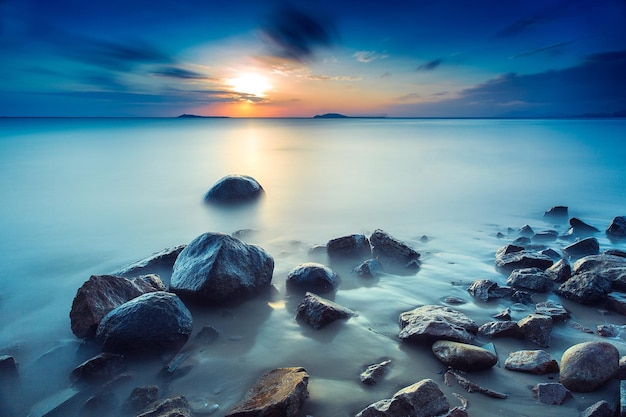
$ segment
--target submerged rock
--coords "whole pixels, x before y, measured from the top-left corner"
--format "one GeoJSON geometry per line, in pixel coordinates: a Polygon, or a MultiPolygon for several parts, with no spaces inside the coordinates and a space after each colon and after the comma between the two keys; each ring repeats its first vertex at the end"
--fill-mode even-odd
{"type": "Polygon", "coordinates": [[[329,241],[326,246],[328,255],[332,257],[339,257],[363,259],[371,258],[372,253],[370,243],[367,237],[362,234],[354,234],[333,239],[329,241]]]}
{"type": "Polygon", "coordinates": [[[566,387],[559,383],[540,383],[533,388],[533,392],[541,403],[549,405],[562,405],[566,400],[572,396],[570,391],[566,387]]]}
{"type": "Polygon", "coordinates": [[[606,235],[610,238],[615,239],[619,239],[626,238],[626,216],[618,216],[613,219],[611,223],[606,230],[606,235]]]}
{"type": "Polygon", "coordinates": [[[304,298],[298,306],[296,318],[302,320],[316,330],[321,328],[337,320],[350,318],[356,314],[353,311],[340,305],[311,293],[307,292],[304,298]]]}
{"type": "Polygon", "coordinates": [[[337,288],[340,282],[339,276],[331,269],[321,264],[310,262],[301,264],[296,267],[287,275],[286,286],[289,291],[309,291],[323,293],[331,292],[337,288]]]}
{"type": "Polygon", "coordinates": [[[377,228],[370,237],[370,241],[373,247],[373,256],[377,258],[383,264],[387,263],[412,268],[419,266],[418,261],[420,254],[406,244],[385,232],[377,228]]]}
{"type": "Polygon", "coordinates": [[[126,266],[115,272],[115,275],[130,277],[148,273],[156,273],[165,270],[169,271],[170,276],[174,264],[180,252],[184,249],[186,245],[180,245],[172,248],[167,248],[159,252],[153,254],[145,258],[126,266]]]}
{"type": "Polygon", "coordinates": [[[539,292],[546,292],[551,288],[552,282],[542,270],[538,268],[523,268],[521,269],[516,269],[511,272],[506,282],[507,285],[518,288],[528,289],[539,292]]]}
{"type": "Polygon", "coordinates": [[[514,371],[523,372],[541,375],[551,373],[559,372],[559,365],[548,353],[542,350],[520,350],[522,351],[511,352],[505,362],[505,368],[514,371]]]}
{"type": "Polygon", "coordinates": [[[370,405],[355,416],[358,417],[395,417],[399,416],[408,417],[432,417],[441,415],[449,410],[449,403],[443,392],[433,380],[429,379],[424,379],[395,393],[392,398],[379,401],[370,405]]]}
{"type": "Polygon", "coordinates": [[[123,371],[125,364],[125,360],[123,356],[118,354],[104,352],[86,361],[74,369],[70,375],[70,380],[73,382],[79,381],[90,382],[105,382],[123,371]]]}
{"type": "Polygon", "coordinates": [[[620,314],[626,315],[626,293],[620,292],[614,292],[609,293],[606,297],[606,304],[607,308],[620,314]]]}
{"type": "Polygon", "coordinates": [[[372,385],[377,383],[380,378],[384,375],[386,368],[391,362],[391,360],[386,360],[380,363],[368,366],[360,375],[361,382],[367,385],[372,385]]]}
{"type": "Polygon", "coordinates": [[[586,237],[599,232],[598,229],[590,225],[575,217],[574,217],[569,220],[570,228],[566,235],[573,237],[586,237]]]}
{"type": "Polygon", "coordinates": [[[599,252],[599,244],[597,239],[592,237],[588,237],[565,247],[562,250],[565,256],[571,258],[580,258],[591,255],[597,255],[599,252]]]}
{"type": "Polygon", "coordinates": [[[552,220],[562,220],[564,221],[568,216],[568,207],[566,206],[554,206],[548,210],[544,213],[544,217],[548,218],[552,220]]]}
{"type": "Polygon", "coordinates": [[[192,412],[185,396],[179,396],[177,397],[167,398],[158,402],[146,411],[136,416],[137,417],[192,417],[192,412]]]}
{"type": "Polygon", "coordinates": [[[496,266],[500,271],[509,273],[515,269],[527,268],[531,268],[535,267],[544,270],[553,265],[554,261],[549,256],[534,252],[525,250],[523,247],[514,245],[507,245],[496,250],[496,266]]]}
{"type": "Polygon", "coordinates": [[[561,361],[560,381],[564,386],[573,391],[580,392],[589,392],[594,391],[599,388],[618,373],[619,365],[619,352],[615,346],[606,342],[586,342],[572,346],[564,352],[561,361]]]}
{"type": "Polygon", "coordinates": [[[290,417],[296,416],[308,395],[307,389],[309,376],[304,368],[291,367],[275,369],[261,376],[248,392],[243,400],[226,413],[226,417],[269,417],[273,416],[290,417]]]}
{"type": "Polygon", "coordinates": [[[229,175],[222,178],[210,188],[203,198],[205,202],[224,204],[232,204],[248,202],[256,200],[264,194],[264,190],[257,180],[252,177],[244,175],[229,175]]]}
{"type": "Polygon", "coordinates": [[[437,358],[446,365],[456,369],[469,372],[472,371],[478,371],[488,369],[492,367],[497,363],[498,359],[497,355],[491,351],[480,347],[468,344],[443,340],[435,342],[432,346],[432,351],[437,358]]]}
{"type": "Polygon", "coordinates": [[[493,299],[505,297],[511,295],[514,291],[509,287],[501,287],[494,281],[487,279],[480,279],[473,282],[468,289],[468,291],[471,295],[484,301],[488,301],[493,299]]]}
{"type": "Polygon", "coordinates": [[[184,345],[192,331],[192,317],[190,312],[178,297],[174,294],[163,292],[154,292],[145,294],[121,305],[107,314],[101,321],[96,334],[96,338],[102,345],[104,351],[118,353],[160,353],[170,350],[176,350],[184,345]]]}
{"type": "Polygon", "coordinates": [[[359,277],[370,278],[376,277],[381,274],[382,270],[382,266],[377,259],[368,259],[363,262],[355,268],[353,272],[359,277]]]}
{"type": "Polygon", "coordinates": [[[554,292],[559,295],[582,304],[592,304],[601,301],[608,293],[612,291],[611,282],[606,277],[589,272],[574,275],[569,279],[558,287],[554,292]]]}
{"type": "Polygon", "coordinates": [[[73,301],[70,313],[71,331],[79,338],[91,337],[95,336],[96,330],[102,318],[113,309],[145,293],[165,290],[165,286],[157,275],[147,275],[130,279],[112,275],[93,275],[79,288],[73,301]]]}
{"type": "Polygon", "coordinates": [[[467,343],[473,340],[478,329],[476,323],[464,314],[446,307],[433,305],[426,305],[412,310],[401,313],[399,318],[401,329],[399,335],[401,339],[413,342],[432,342],[440,339],[463,342],[467,343]]]}
{"type": "Polygon", "coordinates": [[[274,259],[258,246],[245,243],[228,235],[220,233],[205,233],[192,241],[180,254],[175,262],[170,286],[170,290],[182,297],[208,303],[226,303],[248,298],[270,287],[274,266],[274,259]]]}
{"type": "Polygon", "coordinates": [[[133,414],[143,409],[158,399],[159,393],[158,386],[154,385],[144,386],[134,388],[131,392],[128,397],[123,404],[123,408],[133,414]]]}

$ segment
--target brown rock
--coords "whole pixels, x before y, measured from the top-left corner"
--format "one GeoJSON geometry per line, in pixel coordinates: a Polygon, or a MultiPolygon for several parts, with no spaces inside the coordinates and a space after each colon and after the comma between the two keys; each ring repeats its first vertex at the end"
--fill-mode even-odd
{"type": "Polygon", "coordinates": [[[533,392],[536,394],[539,401],[544,404],[551,405],[562,405],[566,399],[572,396],[570,391],[560,383],[540,383],[533,388],[533,392]]]}
{"type": "Polygon", "coordinates": [[[500,337],[522,337],[523,335],[521,331],[517,322],[512,321],[508,320],[509,321],[489,322],[482,325],[478,328],[478,334],[491,338],[500,337]]]}
{"type": "Polygon", "coordinates": [[[505,362],[505,368],[514,371],[524,372],[541,375],[544,374],[558,372],[559,368],[557,361],[552,359],[548,353],[542,350],[521,350],[523,351],[511,352],[505,362]]]}
{"type": "Polygon", "coordinates": [[[446,307],[433,305],[426,305],[412,310],[401,313],[399,318],[401,329],[399,333],[400,338],[408,341],[421,342],[430,342],[441,339],[464,342],[472,342],[478,329],[476,323],[464,314],[446,307]]]}
{"type": "Polygon", "coordinates": [[[618,373],[619,365],[619,352],[615,346],[607,342],[586,342],[572,346],[564,352],[561,361],[560,381],[564,386],[573,391],[580,392],[590,392],[599,388],[618,373]]]}
{"type": "Polygon", "coordinates": [[[432,347],[432,351],[439,360],[452,368],[464,371],[478,371],[488,369],[494,366],[498,362],[498,357],[491,351],[480,347],[468,344],[443,340],[441,340],[434,343],[432,347]]]}
{"type": "Polygon", "coordinates": [[[553,321],[551,317],[538,314],[532,314],[517,322],[520,328],[520,329],[525,338],[540,347],[548,347],[550,342],[551,333],[553,321]]]}
{"type": "Polygon", "coordinates": [[[397,417],[401,416],[418,417],[432,417],[441,415],[449,410],[449,403],[445,396],[436,383],[430,379],[424,379],[395,393],[391,399],[385,399],[372,404],[356,415],[356,417],[397,417]]]}
{"type": "Polygon", "coordinates": [[[304,298],[298,306],[296,318],[302,320],[308,324],[313,328],[317,330],[337,320],[350,318],[356,314],[353,311],[340,305],[311,293],[307,292],[304,298]]]}
{"type": "Polygon", "coordinates": [[[192,413],[187,400],[184,396],[179,396],[165,399],[153,406],[148,410],[136,416],[137,417],[192,417],[192,413]]]}

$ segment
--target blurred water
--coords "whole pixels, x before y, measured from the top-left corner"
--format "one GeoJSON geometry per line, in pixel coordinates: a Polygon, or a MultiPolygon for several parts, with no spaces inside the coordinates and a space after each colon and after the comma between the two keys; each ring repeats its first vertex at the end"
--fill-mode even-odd
{"type": "MultiPolygon", "coordinates": [[[[469,302],[457,307],[480,324],[505,307],[506,303],[475,304],[463,284],[478,278],[506,279],[493,269],[494,251],[511,239],[498,239],[495,234],[527,224],[538,230],[556,227],[542,220],[543,211],[554,205],[568,205],[572,214],[604,231],[614,216],[626,214],[625,120],[528,120],[254,119],[0,119],[0,254],[0,353],[14,354],[27,382],[20,409],[67,386],[67,372],[77,365],[76,340],[69,328],[69,310],[76,291],[91,274],[107,273],[161,249],[188,242],[205,231],[256,230],[246,239],[260,245],[276,258],[272,299],[251,300],[225,315],[223,311],[194,311],[194,329],[210,324],[221,331],[221,342],[189,359],[195,365],[189,374],[168,384],[168,390],[212,399],[225,412],[265,370],[281,366],[305,366],[311,375],[310,395],[305,412],[314,415],[353,415],[372,402],[391,396],[397,390],[426,377],[441,382],[441,366],[427,349],[404,345],[397,340],[397,313],[425,303],[438,303],[451,294],[469,302]],[[308,248],[346,234],[370,233],[378,227],[409,243],[423,254],[423,268],[414,276],[387,275],[367,282],[350,275],[350,265],[332,265],[344,278],[334,300],[359,312],[359,317],[317,333],[293,321],[298,300],[288,296],[283,286],[288,271],[300,263],[312,260],[328,263],[326,257],[309,255],[308,248]],[[238,210],[222,210],[203,205],[202,196],[222,176],[235,173],[254,176],[264,187],[267,195],[258,205],[238,210]],[[370,389],[358,383],[359,368],[387,357],[395,361],[385,383],[370,389]],[[56,356],[45,384],[34,384],[44,354],[56,356]]],[[[498,403],[445,386],[446,393],[458,392],[470,399],[472,415],[561,415],[556,409],[538,406],[525,385],[546,381],[497,369],[474,376],[489,385],[518,394],[498,403]]],[[[596,338],[566,327],[557,329],[551,353],[556,357],[573,342],[596,338]]],[[[570,305],[580,322],[622,322],[621,316],[590,317],[588,311],[570,305]]],[[[496,340],[502,362],[509,351],[520,349],[520,341],[496,340]]],[[[595,396],[609,395],[611,387],[603,392],[571,400],[566,407],[581,408],[595,396]]],[[[137,378],[154,383],[149,366],[137,378]]],[[[602,249],[618,247],[599,234],[602,249]]]]}

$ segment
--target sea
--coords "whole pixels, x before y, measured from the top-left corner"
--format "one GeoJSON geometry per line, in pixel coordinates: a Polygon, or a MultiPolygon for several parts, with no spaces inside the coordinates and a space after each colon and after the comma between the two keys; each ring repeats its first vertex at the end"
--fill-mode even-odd
{"type": "MultiPolygon", "coordinates": [[[[514,303],[508,299],[478,302],[466,290],[475,279],[492,279],[504,285],[507,277],[494,269],[495,250],[515,240],[522,225],[565,234],[569,225],[542,216],[553,206],[567,206],[570,214],[599,229],[600,249],[626,249],[625,243],[609,241],[604,232],[614,217],[626,215],[626,119],[417,119],[1,118],[0,129],[0,355],[12,355],[18,364],[19,382],[3,390],[0,408],[7,416],[81,415],[86,394],[70,384],[71,369],[99,352],[92,342],[83,342],[71,333],[69,313],[76,291],[91,275],[108,274],[161,250],[187,243],[205,232],[239,233],[243,240],[260,246],[275,259],[271,293],[230,306],[193,306],[194,333],[209,325],[220,333],[212,344],[192,347],[178,374],[163,376],[162,368],[171,357],[127,362],[130,381],[116,385],[100,415],[117,415],[134,386],[157,385],[161,397],[185,395],[198,414],[225,415],[264,372],[280,367],[304,367],[309,375],[309,395],[300,412],[300,416],[353,416],[372,403],[390,397],[400,389],[424,379],[435,380],[454,408],[465,403],[471,416],[574,416],[601,398],[617,405],[620,383],[613,381],[594,393],[575,393],[561,406],[544,406],[533,396],[532,387],[541,382],[558,382],[558,375],[531,375],[506,370],[503,363],[510,352],[538,348],[527,341],[508,338],[475,341],[480,345],[492,343],[500,359],[493,369],[464,375],[479,385],[508,394],[507,399],[493,399],[444,382],[445,366],[434,357],[429,346],[406,343],[398,338],[398,314],[426,304],[446,305],[469,316],[480,325],[514,303]],[[383,273],[373,279],[355,276],[349,263],[335,263],[319,248],[334,238],[359,233],[367,236],[379,228],[421,252],[421,267],[406,274],[383,273]],[[284,281],[291,270],[305,262],[319,262],[334,269],[342,279],[337,291],[321,295],[355,311],[357,315],[316,331],[294,318],[302,295],[287,293],[284,281]],[[206,205],[202,197],[219,179],[232,173],[252,176],[263,186],[266,195],[257,204],[227,208],[206,205]],[[373,386],[362,385],[358,376],[366,366],[391,359],[385,375],[373,386]],[[463,304],[447,305],[446,297],[459,297],[463,304]]],[[[548,300],[562,303],[573,315],[567,322],[555,325],[547,352],[558,361],[569,346],[584,341],[607,340],[626,355],[623,337],[603,338],[593,332],[599,324],[626,325],[624,316],[594,307],[583,307],[548,293],[533,295],[533,302],[548,300]]],[[[532,313],[534,305],[517,304],[512,307],[513,321],[532,313]]],[[[558,252],[571,241],[559,239],[547,245],[558,252]]]]}

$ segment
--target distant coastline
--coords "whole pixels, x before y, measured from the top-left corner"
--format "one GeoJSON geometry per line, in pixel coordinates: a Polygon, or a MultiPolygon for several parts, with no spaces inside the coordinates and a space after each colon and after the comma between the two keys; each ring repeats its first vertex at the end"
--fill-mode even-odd
{"type": "Polygon", "coordinates": [[[369,119],[374,118],[378,119],[381,118],[387,118],[384,116],[356,116],[356,117],[344,115],[339,113],[324,113],[326,114],[316,115],[312,118],[332,119],[354,118],[358,118],[361,119],[365,118],[369,119]]]}
{"type": "Polygon", "coordinates": [[[206,116],[191,114],[182,114],[176,117],[179,118],[231,118],[228,116],[206,116]]]}

